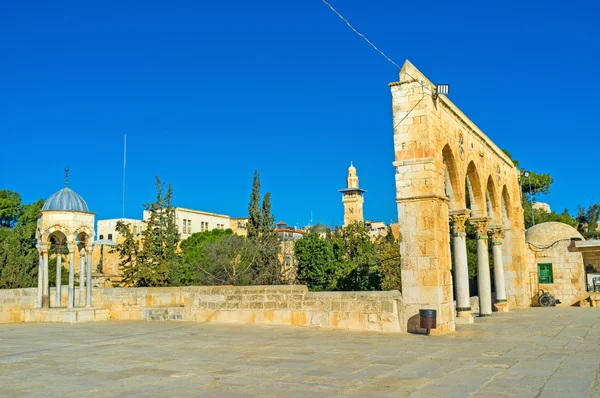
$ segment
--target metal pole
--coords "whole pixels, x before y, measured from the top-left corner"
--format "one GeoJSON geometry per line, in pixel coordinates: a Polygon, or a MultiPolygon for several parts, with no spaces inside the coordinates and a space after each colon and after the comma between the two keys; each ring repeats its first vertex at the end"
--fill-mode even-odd
{"type": "Polygon", "coordinates": [[[535,221],[533,203],[533,194],[531,184],[531,177],[529,177],[530,194],[530,198],[532,217],[532,224],[535,225],[535,221]]]}

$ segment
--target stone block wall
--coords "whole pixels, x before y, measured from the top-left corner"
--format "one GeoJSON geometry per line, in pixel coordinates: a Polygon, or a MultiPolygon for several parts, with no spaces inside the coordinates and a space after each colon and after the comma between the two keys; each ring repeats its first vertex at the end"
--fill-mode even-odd
{"type": "Polygon", "coordinates": [[[0,290],[0,323],[25,322],[25,310],[36,307],[37,299],[37,289],[30,288],[32,289],[20,289],[0,290]]]}
{"type": "MultiPolygon", "coordinates": [[[[94,308],[108,310],[110,320],[177,320],[207,322],[272,324],[337,328],[353,330],[392,332],[406,331],[401,294],[397,291],[373,292],[309,292],[306,286],[292,285],[288,286],[249,286],[245,287],[223,286],[148,288],[106,288],[93,290],[92,304],[94,308]]],[[[0,291],[0,322],[24,322],[26,310],[35,308],[37,288],[0,291]]],[[[66,286],[63,290],[63,305],[66,305],[66,286]]],[[[75,297],[78,304],[78,288],[75,297]]],[[[54,297],[54,288],[49,296],[54,297]]]]}
{"type": "Polygon", "coordinates": [[[531,305],[537,306],[539,297],[539,289],[549,292],[561,301],[562,305],[572,305],[581,300],[582,296],[586,294],[586,288],[584,264],[581,253],[573,249],[570,242],[559,242],[553,247],[543,251],[535,251],[530,248],[528,251],[527,261],[529,277],[529,290],[531,298],[531,305]],[[538,264],[543,263],[552,263],[553,279],[553,284],[538,284],[538,264]]]}

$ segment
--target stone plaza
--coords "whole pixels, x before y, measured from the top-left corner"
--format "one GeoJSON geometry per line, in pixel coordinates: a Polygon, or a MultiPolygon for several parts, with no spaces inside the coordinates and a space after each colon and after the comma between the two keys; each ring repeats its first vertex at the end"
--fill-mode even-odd
{"type": "Polygon", "coordinates": [[[14,323],[0,325],[0,396],[208,396],[229,397],[276,396],[396,396],[427,397],[600,397],[600,313],[594,308],[557,308],[518,309],[489,318],[478,318],[474,324],[457,325],[457,333],[439,336],[332,330],[316,328],[257,325],[236,325],[190,322],[111,321],[74,324],[14,323]]]}

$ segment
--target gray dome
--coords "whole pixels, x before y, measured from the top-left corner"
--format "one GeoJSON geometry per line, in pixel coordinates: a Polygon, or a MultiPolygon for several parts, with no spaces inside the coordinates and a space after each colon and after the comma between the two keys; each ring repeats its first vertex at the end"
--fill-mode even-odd
{"type": "Polygon", "coordinates": [[[41,211],[72,211],[89,212],[88,206],[83,198],[75,192],[67,187],[65,187],[51,196],[45,203],[41,211]]]}

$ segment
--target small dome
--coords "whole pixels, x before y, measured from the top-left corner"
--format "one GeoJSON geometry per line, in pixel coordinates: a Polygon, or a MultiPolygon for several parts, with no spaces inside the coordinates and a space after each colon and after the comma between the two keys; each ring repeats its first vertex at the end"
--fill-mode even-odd
{"type": "Polygon", "coordinates": [[[528,229],[525,234],[526,242],[539,246],[547,246],[561,240],[566,240],[572,238],[579,238],[584,240],[583,236],[574,228],[567,224],[559,222],[547,222],[535,225],[528,229]]]}
{"type": "Polygon", "coordinates": [[[72,211],[89,212],[88,206],[83,198],[75,192],[67,187],[65,187],[51,196],[45,203],[41,211],[72,211]]]}

